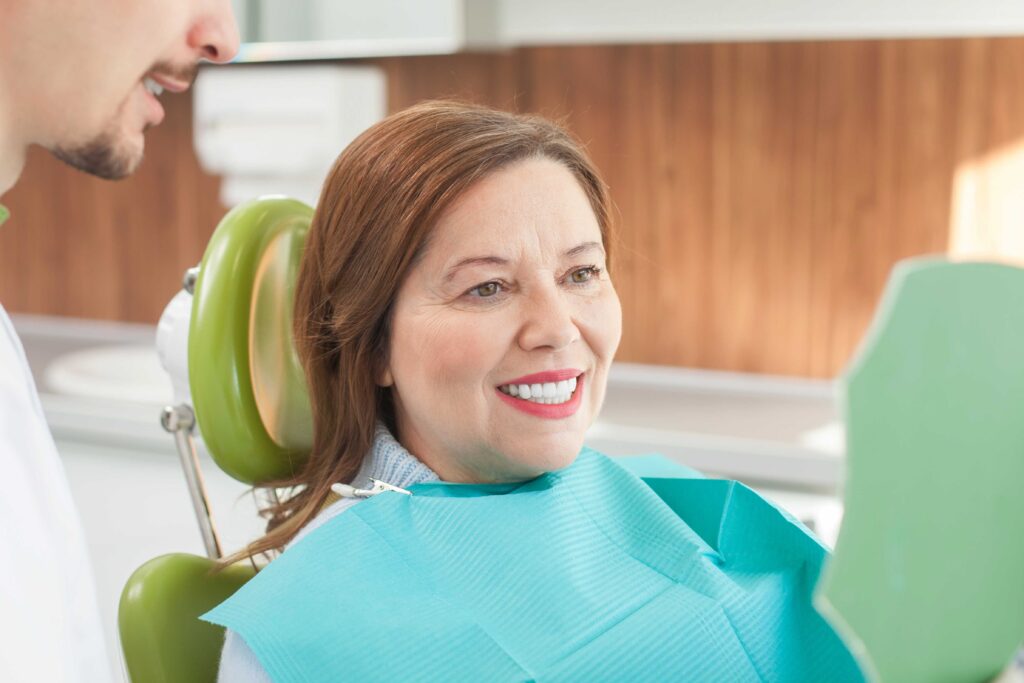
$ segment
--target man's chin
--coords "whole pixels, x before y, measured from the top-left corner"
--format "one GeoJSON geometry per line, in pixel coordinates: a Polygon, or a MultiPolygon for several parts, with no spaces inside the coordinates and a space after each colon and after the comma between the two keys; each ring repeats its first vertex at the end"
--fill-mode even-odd
{"type": "Polygon", "coordinates": [[[51,150],[55,157],[79,170],[104,179],[113,180],[123,179],[135,172],[141,162],[143,154],[143,147],[141,140],[136,146],[127,141],[114,140],[109,136],[103,136],[83,145],[67,147],[57,147],[51,150]]]}

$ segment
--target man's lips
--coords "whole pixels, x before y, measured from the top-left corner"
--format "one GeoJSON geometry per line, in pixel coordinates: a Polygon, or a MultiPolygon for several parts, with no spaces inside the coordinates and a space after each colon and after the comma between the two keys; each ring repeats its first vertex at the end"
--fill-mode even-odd
{"type": "Polygon", "coordinates": [[[539,384],[557,382],[571,379],[581,375],[583,371],[573,368],[562,369],[539,372],[503,382],[500,386],[516,384],[539,384]]]}
{"type": "Polygon", "coordinates": [[[175,93],[180,93],[185,91],[191,86],[189,82],[176,79],[164,74],[154,73],[150,73],[146,75],[167,91],[175,93]]]}

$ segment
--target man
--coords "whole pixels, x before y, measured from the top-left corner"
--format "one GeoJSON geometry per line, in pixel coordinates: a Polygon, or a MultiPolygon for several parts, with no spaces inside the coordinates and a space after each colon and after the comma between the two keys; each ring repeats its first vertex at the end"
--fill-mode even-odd
{"type": "MultiPolygon", "coordinates": [[[[5,0],[0,3],[0,196],[18,180],[29,145],[40,145],[80,170],[109,179],[123,178],[135,170],[143,157],[145,129],[160,123],[164,113],[158,98],[162,91],[186,91],[201,59],[218,62],[230,60],[238,50],[237,29],[229,0],[5,0]]],[[[79,523],[54,443],[47,428],[25,357],[5,311],[0,306],[0,476],[4,488],[0,500],[0,681],[64,681],[103,682],[111,678],[100,626],[91,572],[79,523]]],[[[0,223],[8,213],[0,206],[0,223]]],[[[75,240],[72,225],[66,239],[75,240]]]]}

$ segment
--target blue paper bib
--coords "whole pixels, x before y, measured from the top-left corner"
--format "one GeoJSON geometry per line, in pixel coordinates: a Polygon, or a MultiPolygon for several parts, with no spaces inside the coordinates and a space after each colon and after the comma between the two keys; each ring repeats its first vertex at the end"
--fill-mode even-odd
{"type": "Polygon", "coordinates": [[[736,482],[709,479],[639,478],[605,456],[585,449],[572,466],[519,485],[419,484],[410,496],[387,492],[359,504],[312,532],[204,618],[234,630],[243,638],[275,681],[397,680],[404,681],[863,681],[863,676],[843,643],[812,607],[811,594],[827,552],[802,527],[750,489],[736,482]]]}

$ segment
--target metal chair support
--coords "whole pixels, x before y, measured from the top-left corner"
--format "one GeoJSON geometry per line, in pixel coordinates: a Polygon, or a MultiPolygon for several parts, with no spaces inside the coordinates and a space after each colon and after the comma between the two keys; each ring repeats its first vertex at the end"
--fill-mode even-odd
{"type": "Polygon", "coordinates": [[[191,407],[185,403],[177,406],[164,407],[161,417],[161,423],[164,429],[173,435],[185,476],[207,555],[210,559],[220,559],[223,555],[219,538],[211,515],[208,497],[203,480],[193,434],[195,423],[195,417],[191,407]]]}

